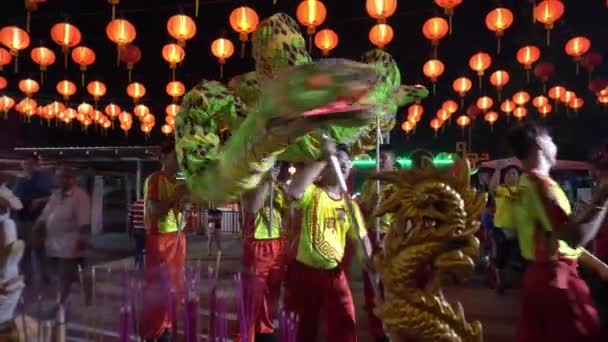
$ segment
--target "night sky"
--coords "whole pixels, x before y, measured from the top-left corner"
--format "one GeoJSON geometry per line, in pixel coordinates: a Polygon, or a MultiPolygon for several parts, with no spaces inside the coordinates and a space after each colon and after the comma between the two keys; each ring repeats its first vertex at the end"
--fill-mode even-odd
{"type": "MultiPolygon", "coordinates": [[[[532,8],[529,0],[492,1],[488,0],[465,0],[455,11],[453,34],[445,37],[438,47],[438,58],[444,62],[447,71],[439,78],[436,95],[424,101],[425,113],[414,135],[407,137],[400,127],[408,108],[401,108],[398,116],[399,124],[391,134],[392,143],[404,154],[416,147],[430,148],[435,152],[454,151],[455,143],[462,139],[461,130],[453,123],[435,138],[429,123],[444,100],[459,98],[452,90],[452,81],[461,76],[472,78],[474,84],[465,101],[465,109],[483,95],[491,96],[496,101],[496,90],[489,85],[488,75],[498,68],[508,70],[512,80],[503,91],[503,99],[520,90],[525,90],[536,96],[542,92],[542,83],[533,76],[531,82],[527,84],[524,70],[515,59],[516,50],[525,45],[541,46],[541,61],[550,61],[556,65],[556,73],[549,81],[548,86],[561,85],[576,92],[586,103],[577,115],[565,113],[563,105],[544,122],[553,130],[563,158],[584,159],[590,146],[601,141],[608,126],[608,111],[596,104],[595,96],[588,88],[589,76],[585,70],[576,76],[574,61],[564,53],[565,41],[581,34],[592,40],[592,51],[608,53],[608,11],[605,0],[567,0],[565,13],[552,32],[551,46],[545,46],[545,30],[541,24],[532,22],[532,8]],[[497,56],[495,35],[485,27],[485,14],[499,5],[512,9],[516,20],[503,37],[501,54],[497,56]],[[492,54],[493,63],[483,80],[484,88],[479,90],[475,73],[468,68],[469,57],[480,50],[492,54]]],[[[161,56],[161,47],[172,40],[166,30],[166,19],[181,11],[194,17],[194,1],[142,0],[121,0],[116,13],[131,21],[137,29],[137,37],[134,43],[142,49],[143,59],[133,70],[133,80],[143,83],[148,91],[143,101],[156,115],[156,124],[153,135],[147,140],[139,131],[139,124],[135,122],[128,138],[118,128],[105,135],[92,131],[84,135],[79,128],[50,128],[36,121],[24,124],[16,112],[9,113],[9,121],[0,121],[0,145],[4,149],[16,146],[81,146],[154,144],[161,139],[160,127],[164,120],[165,106],[172,101],[165,91],[165,85],[171,78],[169,67],[161,56]]],[[[116,67],[116,48],[106,36],[105,29],[112,13],[106,0],[48,0],[31,16],[31,45],[19,58],[19,72],[16,76],[10,66],[0,73],[8,80],[8,87],[0,92],[21,99],[17,84],[19,80],[28,77],[39,79],[38,67],[29,58],[31,48],[42,44],[53,49],[57,55],[57,62],[47,71],[41,91],[35,98],[44,104],[59,99],[55,86],[58,81],[67,78],[80,85],[80,69],[70,61],[68,70],[64,70],[61,49],[50,38],[50,26],[65,19],[81,30],[84,44],[95,49],[97,60],[87,73],[87,81],[100,80],[108,85],[108,93],[100,103],[101,110],[110,100],[132,112],[133,104],[126,94],[127,72],[124,65],[116,67]]],[[[201,1],[197,36],[186,44],[186,60],[177,70],[177,78],[190,88],[202,79],[219,79],[219,67],[209,48],[212,41],[222,35],[231,38],[238,50],[224,67],[225,79],[252,70],[253,64],[250,54],[243,61],[238,55],[239,41],[227,22],[230,12],[239,5],[246,4],[257,10],[261,19],[281,10],[295,16],[296,0],[278,0],[275,6],[272,0],[244,1],[201,1]]],[[[397,13],[386,21],[394,28],[395,38],[386,49],[397,59],[405,83],[431,85],[422,73],[422,64],[431,57],[431,45],[421,32],[423,22],[433,16],[444,14],[431,0],[399,1],[397,13]]],[[[332,28],[340,37],[340,43],[331,56],[357,59],[372,46],[368,39],[368,31],[376,22],[366,14],[364,0],[324,0],[329,15],[322,28],[332,28]]],[[[513,118],[508,124],[502,116],[492,129],[479,117],[473,128],[473,150],[491,152],[494,158],[507,154],[503,141],[506,131],[515,124],[513,118]]],[[[14,25],[25,28],[25,13],[22,0],[5,0],[3,4],[0,26],[14,25]]],[[[79,89],[73,100],[74,105],[91,99],[85,89],[79,89]]],[[[608,68],[605,64],[594,71],[593,78],[605,79],[608,68]]],[[[529,117],[538,118],[534,108],[528,104],[529,117]]],[[[321,58],[318,50],[313,52],[313,58],[321,58]]]]}

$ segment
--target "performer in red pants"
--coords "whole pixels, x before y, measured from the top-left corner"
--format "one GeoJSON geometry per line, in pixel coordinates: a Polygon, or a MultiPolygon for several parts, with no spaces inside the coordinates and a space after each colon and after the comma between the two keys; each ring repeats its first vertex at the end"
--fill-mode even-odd
{"type": "Polygon", "coordinates": [[[515,129],[508,139],[516,157],[520,159],[525,173],[520,182],[517,199],[512,209],[515,219],[522,256],[530,262],[525,272],[522,282],[522,304],[517,336],[518,342],[547,341],[604,341],[600,336],[598,316],[587,286],[578,273],[578,263],[582,263],[601,274],[605,274],[607,266],[581,247],[594,238],[608,209],[608,187],[606,182],[600,186],[589,205],[574,216],[570,214],[571,208],[567,197],[558,184],[550,177],[549,172],[556,162],[557,147],[545,128],[531,124],[526,124],[515,129]]]}
{"type": "Polygon", "coordinates": [[[273,341],[273,334],[274,330],[273,321],[276,316],[285,266],[285,240],[282,233],[283,223],[283,217],[285,213],[285,196],[281,184],[275,182],[280,171],[280,165],[278,162],[275,167],[255,190],[244,195],[242,202],[245,217],[243,231],[244,237],[243,250],[243,270],[247,286],[244,296],[249,305],[248,309],[250,336],[248,340],[258,342],[273,341]],[[273,206],[270,205],[270,188],[273,192],[272,196],[273,206]],[[269,214],[272,209],[272,218],[269,214]]]}
{"type": "MultiPolygon", "coordinates": [[[[356,341],[355,316],[352,297],[345,273],[340,266],[344,255],[347,238],[355,238],[357,233],[366,243],[366,253],[371,254],[371,248],[364,229],[363,222],[358,206],[354,203],[356,219],[362,229],[355,233],[355,226],[348,211],[347,198],[341,193],[335,172],[325,159],[308,165],[296,173],[288,190],[288,196],[297,201],[297,205],[302,211],[302,225],[295,259],[288,266],[286,278],[286,295],[285,302],[287,310],[294,312],[299,318],[297,333],[297,341],[318,341],[318,324],[321,319],[324,323],[326,341],[336,342],[349,342],[356,341]],[[319,182],[312,184],[317,177],[319,182]]],[[[325,156],[337,155],[343,174],[347,177],[351,167],[349,155],[344,149],[337,151],[335,145],[328,142],[324,147],[325,156]]]]}

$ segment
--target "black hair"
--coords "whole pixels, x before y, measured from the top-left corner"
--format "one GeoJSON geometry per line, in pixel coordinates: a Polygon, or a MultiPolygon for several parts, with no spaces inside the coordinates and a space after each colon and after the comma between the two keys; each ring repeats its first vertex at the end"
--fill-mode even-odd
{"type": "Polygon", "coordinates": [[[501,170],[500,178],[500,182],[503,183],[504,183],[506,175],[510,170],[516,170],[520,175],[522,170],[516,165],[509,165],[501,170]]]}
{"type": "Polygon", "coordinates": [[[167,139],[161,143],[160,148],[160,154],[163,156],[167,155],[175,151],[175,146],[174,139],[170,138],[167,139]]]}
{"type": "Polygon", "coordinates": [[[337,143],[336,148],[337,151],[341,151],[345,153],[350,157],[350,153],[348,147],[348,145],[344,144],[338,144],[337,143]]]}
{"type": "Polygon", "coordinates": [[[527,158],[535,145],[538,137],[549,134],[548,129],[533,122],[528,122],[510,131],[508,138],[508,143],[515,157],[521,160],[527,158]]]}

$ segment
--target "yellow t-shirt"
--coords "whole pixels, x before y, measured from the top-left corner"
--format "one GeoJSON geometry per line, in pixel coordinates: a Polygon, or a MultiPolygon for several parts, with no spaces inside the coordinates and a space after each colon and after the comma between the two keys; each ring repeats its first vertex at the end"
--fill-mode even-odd
{"type": "Polygon", "coordinates": [[[178,228],[182,228],[185,224],[185,220],[182,219],[182,213],[178,212],[174,209],[170,209],[167,215],[162,219],[155,221],[148,219],[148,211],[149,201],[164,201],[172,199],[175,195],[176,180],[160,170],[150,175],[146,180],[144,184],[144,221],[146,229],[152,234],[161,234],[174,232],[178,231],[178,228]]]}
{"type": "Polygon", "coordinates": [[[502,228],[515,228],[514,218],[513,211],[513,202],[516,198],[517,194],[517,186],[512,186],[500,185],[496,188],[495,199],[495,204],[496,208],[495,212],[494,223],[495,227],[502,228]]]}
{"type": "MultiPolygon", "coordinates": [[[[298,201],[298,205],[302,211],[302,224],[296,258],[300,262],[311,267],[319,269],[333,269],[337,267],[343,258],[348,234],[355,238],[354,226],[349,215],[347,204],[344,199],[334,200],[321,188],[315,185],[308,185],[302,196],[298,201]]],[[[352,202],[355,211],[355,215],[361,229],[359,235],[364,238],[366,234],[361,213],[356,203],[352,202]]]]}
{"type": "Polygon", "coordinates": [[[272,228],[269,236],[270,214],[270,209],[269,200],[268,198],[265,204],[256,215],[254,223],[254,238],[259,240],[280,238],[281,234],[283,212],[285,207],[285,195],[279,186],[275,184],[273,188],[273,203],[272,228]]]}
{"type": "MultiPolygon", "coordinates": [[[[366,180],[362,186],[361,197],[361,202],[367,210],[372,210],[376,208],[377,202],[377,195],[376,180],[366,180]]],[[[395,216],[394,213],[388,213],[380,217],[380,231],[384,233],[388,231],[394,221],[395,216]]],[[[389,197],[394,192],[394,185],[381,183],[380,196],[381,201],[389,197]]],[[[375,227],[375,221],[376,217],[370,212],[366,218],[367,227],[375,227]]]]}
{"type": "Polygon", "coordinates": [[[556,247],[560,255],[572,259],[577,259],[583,252],[582,248],[571,248],[565,241],[556,241],[555,236],[551,232],[565,222],[571,213],[571,207],[567,196],[558,184],[550,178],[540,176],[532,176],[527,174],[520,179],[518,200],[514,203],[515,225],[518,230],[519,245],[523,257],[529,260],[536,260],[550,256],[553,252],[552,248],[556,247]],[[538,177],[538,180],[530,178],[538,177]],[[552,245],[557,242],[557,246],[552,245]],[[545,192],[544,196],[541,191],[545,192]]]}

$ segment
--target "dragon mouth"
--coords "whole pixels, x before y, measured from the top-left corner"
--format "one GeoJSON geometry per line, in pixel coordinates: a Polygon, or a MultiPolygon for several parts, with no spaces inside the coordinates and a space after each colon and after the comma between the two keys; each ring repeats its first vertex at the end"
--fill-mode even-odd
{"type": "Polygon", "coordinates": [[[369,89],[361,87],[352,87],[351,93],[347,95],[343,95],[338,97],[333,101],[323,106],[306,111],[301,114],[304,116],[329,115],[333,113],[355,112],[369,110],[373,105],[357,103],[368,94],[369,89]]]}

